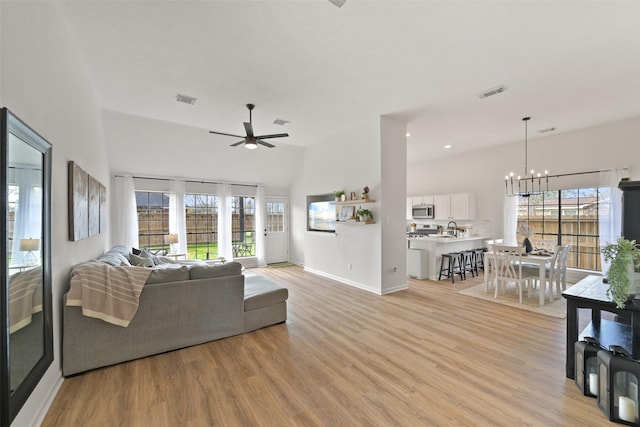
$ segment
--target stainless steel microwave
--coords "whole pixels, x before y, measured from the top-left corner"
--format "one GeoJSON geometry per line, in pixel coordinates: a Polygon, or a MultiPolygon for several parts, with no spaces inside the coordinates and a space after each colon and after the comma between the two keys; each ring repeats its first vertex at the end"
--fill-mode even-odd
{"type": "Polygon", "coordinates": [[[412,217],[415,219],[434,219],[434,205],[430,204],[422,204],[420,205],[414,205],[412,208],[412,217]]]}

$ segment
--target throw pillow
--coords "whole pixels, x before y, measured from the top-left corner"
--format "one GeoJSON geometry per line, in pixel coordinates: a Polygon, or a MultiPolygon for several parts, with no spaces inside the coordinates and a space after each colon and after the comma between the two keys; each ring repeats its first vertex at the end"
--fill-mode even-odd
{"type": "Polygon", "coordinates": [[[154,266],[153,262],[149,258],[132,254],[129,255],[129,256],[131,264],[134,266],[150,267],[154,266]]]}
{"type": "Polygon", "coordinates": [[[141,250],[136,248],[132,248],[132,251],[131,251],[134,255],[138,255],[138,256],[140,255],[142,251],[141,250]]]}

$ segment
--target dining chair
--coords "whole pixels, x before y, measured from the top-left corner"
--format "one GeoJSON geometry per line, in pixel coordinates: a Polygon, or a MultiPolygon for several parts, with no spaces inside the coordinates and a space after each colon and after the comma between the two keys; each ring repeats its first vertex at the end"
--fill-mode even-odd
{"type": "Polygon", "coordinates": [[[506,284],[512,282],[516,284],[518,290],[519,302],[522,304],[523,284],[527,286],[529,292],[528,284],[532,277],[525,269],[524,273],[522,267],[523,251],[520,246],[511,246],[494,244],[492,251],[494,255],[496,280],[495,293],[494,297],[497,298],[501,285],[506,290],[506,284]]]}
{"type": "Polygon", "coordinates": [[[550,303],[554,299],[553,292],[553,287],[555,283],[557,289],[560,278],[559,260],[561,252],[558,249],[553,255],[549,262],[545,267],[545,283],[540,283],[539,273],[541,267],[536,264],[529,264],[525,261],[523,264],[522,269],[526,276],[530,276],[530,289],[538,288],[538,292],[542,292],[546,294],[547,286],[549,290],[549,299],[550,303]]]}
{"type": "Polygon", "coordinates": [[[560,296],[563,290],[564,292],[567,287],[567,269],[568,257],[571,250],[572,244],[566,244],[568,245],[559,246],[557,252],[559,253],[558,257],[559,271],[559,278],[556,282],[556,288],[560,296]]]}
{"type": "Polygon", "coordinates": [[[487,252],[484,255],[484,269],[483,269],[485,277],[486,290],[487,294],[490,290],[493,280],[491,277],[495,275],[495,263],[492,250],[495,243],[495,240],[485,240],[485,247],[487,248],[487,252]]]}

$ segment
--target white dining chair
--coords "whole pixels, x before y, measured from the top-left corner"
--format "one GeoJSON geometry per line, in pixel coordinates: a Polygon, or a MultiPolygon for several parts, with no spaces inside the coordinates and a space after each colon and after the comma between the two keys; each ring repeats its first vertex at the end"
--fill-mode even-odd
{"type": "Polygon", "coordinates": [[[558,270],[559,278],[556,282],[556,288],[559,296],[560,294],[567,289],[567,269],[568,257],[570,253],[572,245],[570,244],[558,246],[558,270]]]}
{"type": "Polygon", "coordinates": [[[510,246],[494,244],[493,249],[496,279],[495,293],[494,297],[498,298],[499,291],[501,287],[506,290],[506,284],[512,282],[516,284],[520,303],[522,303],[522,297],[524,286],[528,286],[532,276],[525,271],[524,272],[522,267],[523,251],[520,246],[510,246]]]}
{"type": "Polygon", "coordinates": [[[548,294],[550,303],[554,299],[553,292],[554,283],[557,287],[560,276],[559,271],[559,264],[560,252],[556,250],[549,262],[545,267],[545,283],[540,283],[539,271],[541,267],[535,264],[527,264],[525,260],[522,268],[525,275],[530,276],[530,290],[538,288],[538,292],[543,292],[546,296],[547,289],[549,290],[548,294]]]}
{"type": "Polygon", "coordinates": [[[495,263],[492,250],[495,243],[494,240],[485,240],[484,243],[487,250],[484,255],[484,271],[485,291],[488,293],[490,290],[494,281],[495,271],[495,263]]]}

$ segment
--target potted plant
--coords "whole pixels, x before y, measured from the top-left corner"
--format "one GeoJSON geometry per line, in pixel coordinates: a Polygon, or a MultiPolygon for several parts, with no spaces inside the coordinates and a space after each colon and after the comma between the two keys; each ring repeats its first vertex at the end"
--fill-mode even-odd
{"type": "Polygon", "coordinates": [[[346,198],[345,192],[341,190],[337,190],[334,192],[335,200],[336,201],[344,201],[346,198]]]}
{"type": "Polygon", "coordinates": [[[356,215],[360,222],[366,222],[372,220],[373,218],[371,211],[367,209],[362,209],[360,206],[356,212],[356,215]]]}
{"type": "MultiPolygon", "coordinates": [[[[609,291],[617,307],[621,309],[625,307],[627,301],[632,290],[632,285],[635,280],[634,266],[640,259],[640,248],[636,247],[636,240],[628,240],[621,236],[617,242],[608,244],[601,248],[605,260],[610,262],[610,266],[607,274],[609,287],[609,291]]],[[[636,289],[633,289],[634,294],[636,289]]]]}

